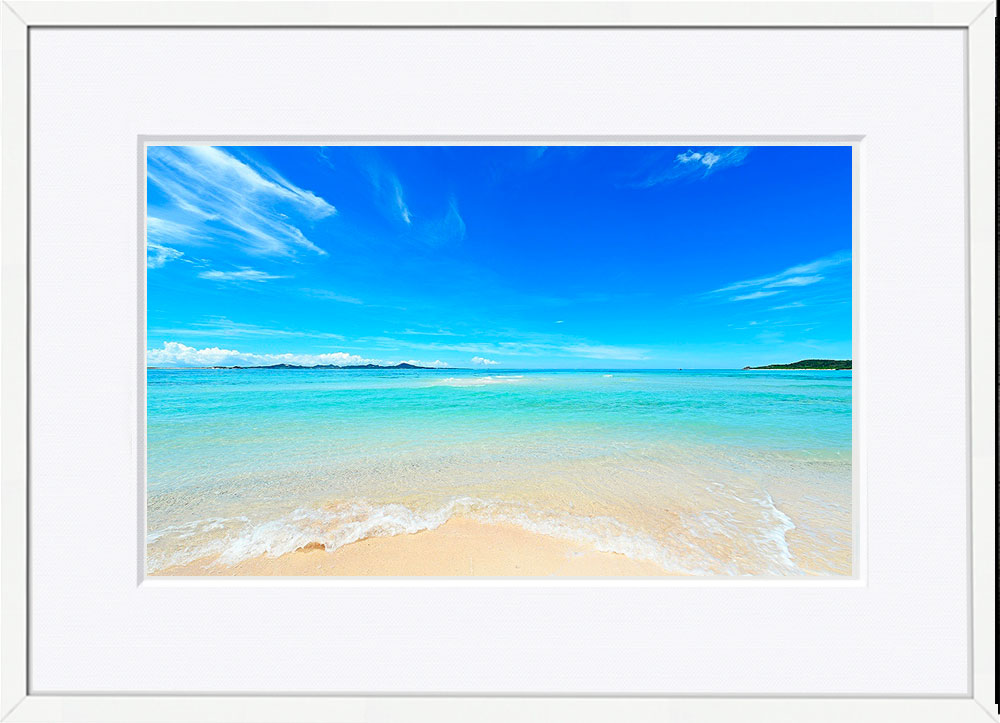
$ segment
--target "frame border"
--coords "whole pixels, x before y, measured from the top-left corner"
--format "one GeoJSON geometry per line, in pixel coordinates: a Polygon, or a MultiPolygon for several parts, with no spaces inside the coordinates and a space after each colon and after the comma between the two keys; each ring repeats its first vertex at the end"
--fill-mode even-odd
{"type": "Polygon", "coordinates": [[[855,134],[798,136],[790,135],[735,135],[731,136],[661,135],[462,135],[244,135],[140,134],[137,138],[137,236],[140,279],[136,359],[137,367],[138,446],[137,495],[137,584],[158,587],[199,586],[227,586],[254,587],[273,583],[327,586],[336,588],[351,587],[495,586],[502,587],[696,587],[720,585],[731,587],[781,587],[848,588],[868,585],[867,449],[862,438],[867,409],[859,406],[865,357],[862,345],[861,309],[860,194],[865,136],[855,134]],[[366,577],[224,576],[203,575],[161,576],[147,572],[148,495],[147,460],[147,397],[148,271],[145,265],[147,241],[146,167],[149,146],[188,145],[288,146],[311,145],[366,147],[401,144],[421,146],[540,145],[637,146],[641,145],[802,146],[833,146],[851,149],[852,204],[852,357],[854,364],[852,391],[852,488],[851,574],[800,578],[777,575],[755,575],[747,581],[721,574],[686,577],[565,577],[557,578],[514,576],[491,577],[397,576],[366,577]]]}
{"type": "Polygon", "coordinates": [[[800,2],[545,0],[530,3],[517,0],[274,0],[237,3],[220,0],[3,0],[0,6],[2,129],[0,177],[1,288],[0,395],[4,406],[0,424],[0,613],[0,720],[243,721],[507,720],[521,718],[546,720],[603,721],[612,718],[697,721],[744,720],[880,721],[908,719],[917,722],[999,720],[995,676],[996,502],[996,325],[995,166],[995,2],[826,1],[800,2]],[[854,698],[765,697],[741,698],[693,697],[552,698],[543,696],[456,696],[440,697],[45,695],[29,695],[28,666],[28,430],[28,122],[29,34],[32,27],[110,27],[690,27],[961,28],[966,36],[966,168],[968,288],[968,399],[971,616],[970,696],[955,698],[886,697],[854,698]]]}

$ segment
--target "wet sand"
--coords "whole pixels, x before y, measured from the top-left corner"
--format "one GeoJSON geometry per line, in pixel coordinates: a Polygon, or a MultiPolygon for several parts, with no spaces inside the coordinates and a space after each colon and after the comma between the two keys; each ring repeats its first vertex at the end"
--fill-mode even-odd
{"type": "Polygon", "coordinates": [[[193,576],[198,575],[269,576],[480,576],[638,577],[661,576],[669,574],[652,562],[635,560],[617,553],[606,552],[505,524],[487,524],[463,518],[453,518],[435,529],[388,537],[370,537],[328,552],[320,545],[311,545],[278,557],[263,556],[227,566],[206,558],[160,570],[155,575],[193,576]]]}

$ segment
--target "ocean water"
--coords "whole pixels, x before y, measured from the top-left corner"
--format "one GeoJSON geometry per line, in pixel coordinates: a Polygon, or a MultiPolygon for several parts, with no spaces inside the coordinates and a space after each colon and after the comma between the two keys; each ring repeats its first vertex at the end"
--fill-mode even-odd
{"type": "Polygon", "coordinates": [[[454,516],[504,523],[655,563],[669,573],[692,575],[850,575],[852,536],[851,371],[625,371],[269,370],[150,369],[147,373],[147,568],[150,573],[203,558],[227,564],[263,555],[277,556],[314,542],[331,550],[366,537],[405,534],[437,527],[454,516]]]}

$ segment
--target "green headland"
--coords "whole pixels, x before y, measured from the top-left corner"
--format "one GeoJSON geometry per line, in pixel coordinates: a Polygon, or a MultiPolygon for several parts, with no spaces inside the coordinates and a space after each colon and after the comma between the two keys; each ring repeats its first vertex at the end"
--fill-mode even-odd
{"type": "Polygon", "coordinates": [[[774,364],[763,366],[754,367],[748,366],[742,368],[745,370],[852,370],[852,360],[807,359],[788,364],[774,364]]]}

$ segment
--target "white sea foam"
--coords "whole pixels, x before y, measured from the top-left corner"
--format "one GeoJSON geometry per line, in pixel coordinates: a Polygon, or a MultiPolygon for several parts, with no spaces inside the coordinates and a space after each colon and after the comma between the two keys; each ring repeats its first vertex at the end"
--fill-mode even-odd
{"type": "Polygon", "coordinates": [[[249,522],[249,518],[243,516],[235,518],[226,518],[214,517],[201,520],[197,520],[178,525],[170,525],[147,535],[147,543],[152,543],[172,533],[176,539],[185,539],[200,533],[224,528],[225,523],[235,520],[236,521],[249,522]]]}
{"type": "Polygon", "coordinates": [[[372,505],[365,502],[357,502],[332,510],[307,509],[301,508],[283,517],[254,524],[245,517],[223,518],[210,518],[151,532],[147,536],[148,554],[147,565],[151,571],[204,558],[213,558],[226,565],[261,556],[278,557],[311,544],[320,544],[330,551],[364,538],[408,534],[438,527],[459,511],[460,501],[456,500],[444,507],[427,512],[418,512],[399,504],[372,505]],[[164,555],[157,554],[156,543],[162,540],[167,543],[189,538],[203,532],[201,544],[184,546],[164,555]],[[224,534],[210,534],[224,529],[224,534]]]}
{"type": "MultiPolygon", "coordinates": [[[[745,500],[731,492],[717,491],[716,494],[740,503],[729,508],[707,510],[695,513],[688,513],[681,516],[687,533],[700,540],[726,540],[735,546],[744,548],[756,561],[756,574],[786,575],[801,572],[789,548],[785,533],[797,527],[790,517],[776,507],[770,495],[764,491],[745,500]],[[740,510],[740,516],[734,513],[734,509],[740,510]]],[[[727,572],[731,574],[746,574],[737,567],[727,562],[727,572]]]]}
{"type": "Polygon", "coordinates": [[[672,574],[787,574],[800,572],[792,559],[784,534],[795,526],[789,517],[776,508],[771,497],[764,492],[761,498],[747,501],[754,523],[750,528],[724,509],[684,516],[684,529],[662,539],[633,528],[610,516],[587,516],[568,512],[546,511],[528,504],[459,496],[431,509],[416,510],[401,504],[375,504],[360,500],[327,509],[299,509],[278,519],[254,523],[245,517],[209,518],[148,533],[148,565],[150,572],[207,557],[227,565],[261,556],[278,557],[311,544],[321,544],[330,552],[350,543],[372,537],[387,537],[435,529],[454,517],[465,517],[488,524],[507,523],[532,532],[570,541],[603,552],[620,553],[630,558],[652,562],[672,574]],[[748,560],[761,560],[763,569],[750,569],[712,555],[712,543],[721,538],[744,549],[748,560]]]}
{"type": "Polygon", "coordinates": [[[517,383],[524,379],[523,375],[506,375],[502,376],[468,377],[450,377],[433,382],[430,386],[476,387],[503,384],[517,383]]]}

